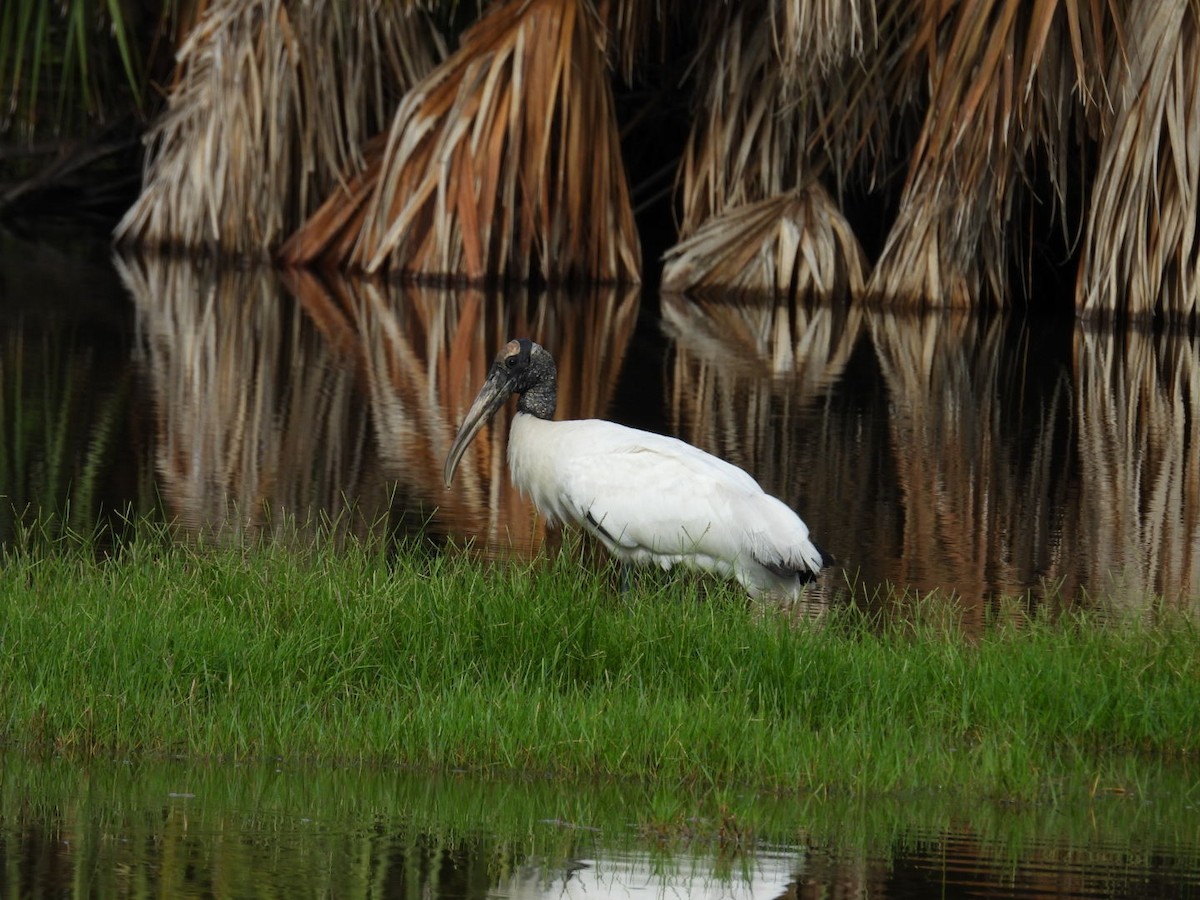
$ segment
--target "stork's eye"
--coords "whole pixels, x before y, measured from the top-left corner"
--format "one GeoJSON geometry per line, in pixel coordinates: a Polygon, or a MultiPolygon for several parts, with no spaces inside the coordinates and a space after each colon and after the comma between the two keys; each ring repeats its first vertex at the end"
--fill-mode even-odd
{"type": "Polygon", "coordinates": [[[511,356],[506,359],[505,364],[510,369],[515,368],[518,362],[518,356],[511,356]]]}

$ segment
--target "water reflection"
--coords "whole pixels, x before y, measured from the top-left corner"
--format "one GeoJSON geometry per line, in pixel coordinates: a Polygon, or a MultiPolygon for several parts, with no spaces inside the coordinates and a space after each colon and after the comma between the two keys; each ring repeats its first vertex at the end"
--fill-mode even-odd
{"type": "MultiPolygon", "coordinates": [[[[581,295],[436,290],[301,272],[217,268],[211,263],[136,256],[117,263],[133,305],[135,335],[103,350],[104,369],[89,364],[91,332],[7,319],[2,336],[5,416],[5,494],[26,507],[70,504],[75,511],[131,504],[139,510],[156,491],[171,518],[188,530],[268,529],[286,515],[303,522],[325,518],[347,531],[423,528],[429,535],[476,541],[489,552],[529,554],[544,538],[541,524],[508,482],[503,452],[509,409],[473,445],[451,492],[441,488],[440,461],[496,349],[512,334],[528,334],[554,348],[560,369],[561,416],[603,416],[679,435],[744,467],[798,510],[840,564],[813,595],[818,602],[858,584],[868,595],[883,584],[956,594],[969,622],[982,622],[1001,596],[1152,607],[1155,597],[1188,604],[1200,593],[1200,455],[1195,438],[1200,345],[1187,333],[1114,332],[950,311],[920,317],[867,308],[662,297],[661,316],[643,309],[636,292],[604,289],[581,295]]],[[[4,540],[11,540],[13,503],[7,504],[4,540]]]]}
{"type": "Polygon", "coordinates": [[[512,336],[527,336],[555,347],[559,366],[558,415],[568,418],[596,417],[606,413],[637,316],[637,290],[600,287],[584,292],[531,292],[525,289],[490,296],[473,289],[446,291],[409,285],[389,290],[379,282],[340,280],[336,287],[344,306],[354,311],[379,450],[387,476],[402,485],[422,510],[436,511],[436,528],[457,535],[476,535],[489,548],[532,554],[544,539],[544,525],[508,479],[505,448],[513,405],[498,413],[468,451],[451,490],[443,488],[443,464],[452,441],[498,349],[512,336]]]}
{"type": "Polygon", "coordinates": [[[298,271],[277,278],[271,270],[216,268],[211,261],[142,257],[118,261],[118,269],[136,304],[142,363],[154,397],[157,473],[171,516],[187,529],[217,532],[261,528],[291,519],[331,522],[355,530],[396,524],[461,537],[478,537],[492,549],[530,554],[543,539],[541,523],[508,481],[503,452],[509,414],[500,415],[468,454],[453,491],[442,487],[442,463],[459,424],[499,346],[516,333],[555,345],[560,367],[559,411],[570,418],[604,414],[637,318],[638,296],[633,289],[599,288],[583,293],[517,291],[506,294],[429,288],[298,271]]]}
{"type": "Polygon", "coordinates": [[[773,898],[839,896],[905,897],[1001,893],[1006,896],[1194,896],[1200,889],[1200,837],[1196,826],[1194,784],[1186,773],[1149,769],[1146,790],[1137,800],[1103,795],[1027,807],[935,796],[848,798],[805,796],[768,798],[677,794],[652,786],[490,781],[461,776],[426,777],[376,770],[295,768],[288,765],[229,765],[159,761],[74,764],[9,755],[0,758],[0,896],[25,898],[166,896],[185,897],[667,898],[672,897],[773,898]]]}
{"type": "Polygon", "coordinates": [[[216,267],[211,261],[147,257],[117,259],[117,268],[135,304],[138,338],[136,359],[151,393],[157,482],[169,516],[186,529],[216,532],[239,531],[285,521],[287,513],[303,521],[323,517],[346,522],[349,498],[356,497],[356,510],[372,518],[384,485],[373,460],[365,407],[356,388],[353,362],[335,343],[326,340],[296,304],[290,302],[270,270],[216,267]]]}
{"type": "Polygon", "coordinates": [[[113,275],[106,245],[98,255],[95,243],[61,246],[15,234],[0,226],[0,545],[8,544],[28,528],[47,529],[57,535],[67,528],[86,534],[112,514],[153,509],[153,483],[145,475],[146,444],[134,398],[137,386],[129,365],[132,320],[127,299],[113,275]]]}
{"type": "Polygon", "coordinates": [[[1200,596],[1200,454],[1197,447],[1197,405],[1200,401],[1200,362],[1196,337],[1175,333],[1154,336],[1137,330],[1114,334],[1081,329],[1076,335],[1074,348],[1078,396],[1077,423],[1081,454],[1077,513],[1070,526],[1081,531],[1069,537],[1079,551],[1078,585],[1104,590],[1117,600],[1137,605],[1139,599],[1155,594],[1176,602],[1200,596]]]}
{"type": "Polygon", "coordinates": [[[948,311],[922,316],[871,309],[785,309],[773,304],[700,302],[664,297],[664,324],[675,346],[666,392],[673,431],[756,472],[766,487],[792,503],[839,558],[846,579],[870,586],[883,583],[956,593],[968,622],[982,622],[992,600],[1007,594],[1075,598],[1088,591],[1140,606],[1159,596],[1178,602],[1200,594],[1194,558],[1200,523],[1200,475],[1194,421],[1198,352],[1197,339],[1179,334],[1077,332],[1054,323],[1034,329],[1009,319],[948,311]]]}

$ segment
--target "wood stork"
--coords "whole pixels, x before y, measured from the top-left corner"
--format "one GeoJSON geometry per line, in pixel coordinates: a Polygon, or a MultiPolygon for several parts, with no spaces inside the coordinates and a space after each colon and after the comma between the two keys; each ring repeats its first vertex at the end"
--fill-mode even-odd
{"type": "Polygon", "coordinates": [[[810,538],[808,527],[785,503],[766,493],[748,472],[680,440],[601,420],[552,421],[556,406],[556,365],[550,353],[534,341],[513,339],[499,352],[449,451],[444,466],[444,483],[449,487],[460,459],[479,430],[513,393],[520,397],[507,444],[511,480],[548,520],[580,527],[597,538],[622,563],[657,564],[666,570],[678,563],[736,578],[753,597],[765,595],[794,599],[827,562],[810,538]]]}

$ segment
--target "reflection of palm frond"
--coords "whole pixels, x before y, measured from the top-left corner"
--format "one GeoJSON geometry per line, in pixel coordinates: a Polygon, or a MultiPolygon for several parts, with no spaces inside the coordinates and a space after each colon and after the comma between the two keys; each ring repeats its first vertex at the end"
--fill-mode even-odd
{"type": "Polygon", "coordinates": [[[759,202],[729,209],[706,222],[694,235],[672,248],[664,257],[663,290],[698,292],[720,290],[740,296],[759,295],[793,299],[813,295],[825,297],[861,294],[865,278],[866,262],[854,233],[826,191],[816,182],[811,182],[802,189],[759,202]]]}
{"type": "Polygon", "coordinates": [[[287,512],[304,522],[316,512],[346,522],[347,494],[370,474],[366,419],[354,399],[355,373],[307,323],[299,308],[285,303],[270,271],[217,266],[213,262],[127,257],[116,264],[136,303],[142,356],[154,399],[158,472],[164,498],[175,518],[186,528],[220,531],[280,523],[277,512],[287,512]]]}
{"type": "Polygon", "coordinates": [[[382,464],[410,508],[438,511],[428,527],[459,537],[481,533],[490,548],[532,552],[543,536],[529,503],[521,498],[508,479],[504,451],[510,412],[502,410],[482,432],[458,471],[453,491],[442,489],[442,465],[462,417],[483,380],[496,350],[512,336],[527,335],[552,348],[560,363],[559,410],[564,418],[601,416],[609,404],[637,316],[638,296],[635,288],[603,287],[580,293],[531,294],[527,291],[488,295],[477,289],[452,290],[355,278],[336,278],[331,284],[341,306],[352,309],[361,339],[361,355],[382,464]]]}
{"type": "MultiPolygon", "coordinates": [[[[369,199],[349,215],[335,212],[345,199],[335,195],[310,226],[326,233],[297,235],[294,246],[329,247],[337,260],[374,272],[388,268],[405,273],[480,281],[530,278],[534,273],[553,283],[576,279],[630,282],[639,279],[640,256],[615,126],[615,113],[596,21],[588,0],[525,0],[501,4],[463,35],[460,50],[408,94],[397,113],[369,199]]],[[[289,247],[289,258],[300,261],[306,255],[289,247]]]]}
{"type": "Polygon", "coordinates": [[[1065,373],[1053,379],[1039,396],[1029,372],[1029,352],[1022,347],[1007,346],[1003,319],[983,320],[967,313],[948,312],[919,316],[885,313],[870,313],[874,343],[890,396],[890,442],[903,525],[893,549],[898,581],[921,589],[952,588],[972,607],[975,625],[985,602],[1063,572],[1062,521],[1047,512],[1064,508],[1068,489],[1055,444],[1068,418],[1065,373]],[[1025,440],[1031,426],[1014,424],[1030,414],[1037,416],[1033,442],[1025,440]]]}
{"type": "Polygon", "coordinates": [[[862,314],[860,306],[804,303],[782,303],[761,298],[734,300],[730,298],[685,297],[674,293],[662,296],[663,329],[686,353],[720,369],[736,368],[758,375],[767,374],[783,378],[799,398],[815,397],[840,377],[859,336],[862,314]]]}
{"type": "Polygon", "coordinates": [[[1064,440],[1072,422],[1066,370],[1030,371],[1031,348],[1010,341],[1003,319],[984,321],[964,313],[920,317],[869,309],[803,303],[787,312],[772,302],[693,303],[664,298],[664,312],[676,349],[667,401],[672,427],[700,446],[745,466],[770,490],[795,505],[840,564],[870,585],[889,580],[921,590],[957,590],[979,621],[986,599],[1076,571],[1063,537],[1071,486],[1062,469],[1064,440]],[[756,346],[761,361],[791,355],[795,368],[748,364],[756,346]],[[873,341],[878,368],[858,349],[864,339],[873,341]],[[860,385],[856,391],[838,389],[849,379],[860,385]],[[877,378],[883,375],[877,391],[862,386],[877,378]]]}
{"type": "Polygon", "coordinates": [[[1197,235],[1197,217],[1200,211],[1200,84],[1200,10],[1186,0],[1168,0],[1164,2],[1130,4],[1126,30],[1128,53],[1115,59],[1110,77],[1117,106],[1105,130],[1077,289],[1077,304],[1086,315],[1122,309],[1136,316],[1148,316],[1159,310],[1187,318],[1200,307],[1200,240],[1197,235]]]}
{"type": "Polygon", "coordinates": [[[293,5],[277,0],[219,0],[210,5],[179,51],[179,75],[166,113],[148,135],[151,151],[142,195],[117,227],[117,239],[151,245],[175,245],[264,257],[338,184],[343,173],[361,169],[360,144],[383,123],[386,105],[432,66],[437,45],[422,16],[403,3],[372,3],[369,12],[331,0],[293,5]]]}
{"type": "Polygon", "coordinates": [[[1155,337],[1137,330],[1106,332],[1083,328],[1076,332],[1075,358],[1078,399],[1077,414],[1082,482],[1079,493],[1080,510],[1071,520],[1080,533],[1077,542],[1092,551],[1079,554],[1089,582],[1103,586],[1111,576],[1122,581],[1112,598],[1119,602],[1141,603],[1156,595],[1179,601],[1195,598],[1200,586],[1200,455],[1196,450],[1196,399],[1200,394],[1200,342],[1178,331],[1155,337]]]}

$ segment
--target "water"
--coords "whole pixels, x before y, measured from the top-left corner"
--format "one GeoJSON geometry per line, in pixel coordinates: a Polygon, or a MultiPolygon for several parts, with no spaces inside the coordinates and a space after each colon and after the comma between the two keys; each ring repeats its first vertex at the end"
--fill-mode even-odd
{"type": "Polygon", "coordinates": [[[0,896],[25,898],[162,896],[166,897],[711,898],[998,896],[1185,897],[1200,895],[1200,826],[1195,808],[1179,800],[1185,789],[1138,799],[1102,795],[1068,808],[964,802],[938,796],[856,800],[807,796],[759,799],[689,795],[627,786],[491,781],[453,775],[419,776],[398,772],[305,769],[288,765],[240,766],[169,761],[75,765],[59,760],[36,761],[8,756],[0,776],[0,896]]]}
{"type": "MultiPolygon", "coordinates": [[[[1200,375],[1200,346],[1191,334],[1092,330],[1070,323],[949,312],[917,317],[871,310],[644,298],[635,290],[597,290],[587,294],[488,296],[341,279],[135,258],[117,261],[118,275],[93,260],[79,279],[9,276],[2,332],[5,407],[22,413],[7,419],[1,476],[15,508],[68,507],[80,529],[102,508],[157,512],[193,531],[265,529],[285,517],[332,520],[348,531],[422,528],[434,538],[470,539],[496,554],[530,555],[545,539],[542,524],[508,482],[504,461],[505,413],[470,449],[449,492],[441,484],[445,451],[496,350],[511,335],[531,335],[554,350],[560,370],[560,416],[605,417],[681,436],[742,466],[798,510],[838,563],[815,596],[818,601],[854,585],[861,598],[894,588],[955,594],[970,628],[1006,597],[1154,610],[1161,603],[1191,607],[1200,591],[1200,464],[1194,419],[1200,375]],[[66,314],[77,297],[88,297],[88,321],[71,320],[66,314]]],[[[5,511],[0,539],[10,539],[16,522],[5,511]]]]}

